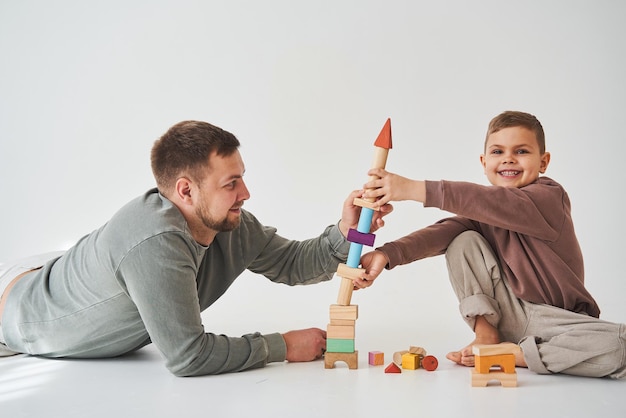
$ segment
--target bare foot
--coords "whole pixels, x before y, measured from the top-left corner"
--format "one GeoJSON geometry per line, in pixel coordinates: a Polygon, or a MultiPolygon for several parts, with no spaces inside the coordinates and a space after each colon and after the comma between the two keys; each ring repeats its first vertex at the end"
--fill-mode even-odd
{"type": "Polygon", "coordinates": [[[446,358],[460,365],[471,367],[475,366],[474,356],[472,349],[473,345],[480,344],[497,344],[501,342],[498,330],[491,325],[483,316],[477,316],[474,329],[476,336],[473,342],[458,351],[447,353],[446,358]]]}
{"type": "Polygon", "coordinates": [[[472,347],[477,344],[496,344],[500,343],[499,338],[491,339],[482,339],[476,338],[474,341],[465,347],[458,351],[451,352],[446,355],[446,358],[460,365],[470,367],[474,367],[475,363],[472,347]]]}

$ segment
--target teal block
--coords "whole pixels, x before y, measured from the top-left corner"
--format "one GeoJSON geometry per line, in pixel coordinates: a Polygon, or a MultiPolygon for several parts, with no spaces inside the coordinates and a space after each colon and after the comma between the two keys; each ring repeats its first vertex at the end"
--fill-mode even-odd
{"type": "Polygon", "coordinates": [[[335,339],[331,338],[326,341],[327,346],[326,349],[327,352],[346,353],[351,353],[355,352],[355,339],[335,339]]]}

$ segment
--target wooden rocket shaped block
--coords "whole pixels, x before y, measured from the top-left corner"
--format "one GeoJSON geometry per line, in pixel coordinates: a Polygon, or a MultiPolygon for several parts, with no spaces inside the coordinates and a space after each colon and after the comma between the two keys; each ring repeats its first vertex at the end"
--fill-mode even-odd
{"type": "MultiPolygon", "coordinates": [[[[389,118],[388,118],[377,138],[374,144],[375,148],[375,153],[371,168],[385,168],[388,155],[388,152],[392,147],[391,122],[389,118]]],[[[352,202],[356,205],[362,207],[376,210],[377,208],[373,207],[374,199],[365,199],[357,198],[352,202]]],[[[369,181],[377,179],[375,176],[370,176],[369,181]]]]}
{"type": "MultiPolygon", "coordinates": [[[[355,335],[355,322],[358,316],[357,306],[351,304],[351,297],[354,286],[353,280],[363,277],[365,270],[359,268],[361,253],[363,245],[373,246],[375,235],[369,233],[374,213],[373,200],[355,199],[354,204],[362,207],[357,229],[349,231],[348,238],[350,246],[346,264],[338,264],[337,275],[341,277],[341,283],[337,303],[330,306],[330,322],[327,327],[327,347],[325,355],[325,368],[334,368],[335,361],[343,361],[347,363],[350,369],[356,369],[358,365],[358,353],[355,349],[354,339],[355,335]]],[[[388,119],[375,142],[375,154],[372,168],[385,168],[388,152],[391,147],[391,130],[390,119],[388,119]]],[[[376,178],[370,175],[370,180],[376,178]]]]}

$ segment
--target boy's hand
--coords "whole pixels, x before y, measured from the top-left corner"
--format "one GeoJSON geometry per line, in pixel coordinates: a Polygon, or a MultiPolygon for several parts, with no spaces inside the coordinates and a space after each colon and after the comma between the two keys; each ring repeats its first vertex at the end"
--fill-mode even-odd
{"type": "Polygon", "coordinates": [[[354,279],[353,283],[356,289],[366,288],[372,285],[374,280],[378,277],[388,263],[387,257],[381,252],[376,250],[366,254],[361,257],[361,266],[366,270],[364,278],[354,279]]]}
{"type": "Polygon", "coordinates": [[[392,173],[380,168],[368,170],[368,175],[377,177],[379,178],[368,182],[364,185],[365,191],[362,196],[365,198],[372,198],[377,199],[375,204],[378,206],[384,205],[391,201],[395,201],[412,200],[424,203],[426,193],[424,181],[414,180],[392,173]]]}

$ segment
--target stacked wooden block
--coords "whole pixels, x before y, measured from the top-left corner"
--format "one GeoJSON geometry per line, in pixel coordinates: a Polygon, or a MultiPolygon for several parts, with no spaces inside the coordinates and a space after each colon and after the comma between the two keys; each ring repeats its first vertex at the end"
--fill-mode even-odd
{"type": "Polygon", "coordinates": [[[515,353],[521,351],[518,345],[510,343],[504,343],[502,344],[480,345],[473,346],[472,350],[475,357],[475,366],[473,370],[471,379],[473,387],[482,387],[487,386],[488,382],[495,380],[499,381],[503,387],[513,387],[517,386],[517,376],[515,368],[515,353]]]}
{"type": "MultiPolygon", "coordinates": [[[[339,294],[336,305],[330,305],[330,322],[327,328],[327,347],[325,355],[325,368],[334,368],[335,361],[345,361],[350,369],[358,369],[358,352],[355,348],[355,323],[358,316],[358,306],[351,304],[351,298],[354,287],[354,281],[364,277],[365,269],[358,268],[363,245],[373,246],[376,235],[369,233],[375,209],[373,200],[360,199],[356,198],[353,204],[362,208],[356,229],[349,229],[347,240],[351,243],[346,263],[338,265],[337,274],[341,279],[339,294]]],[[[388,152],[391,147],[391,133],[390,118],[385,124],[374,144],[375,148],[375,154],[372,168],[385,168],[388,152]]]]}
{"type": "Polygon", "coordinates": [[[364,273],[364,269],[350,267],[342,263],[338,266],[337,273],[341,278],[341,282],[339,294],[336,304],[330,305],[330,322],[327,327],[327,349],[325,355],[325,368],[334,368],[335,361],[342,361],[346,363],[350,369],[358,369],[358,352],[355,348],[355,327],[358,316],[358,305],[351,304],[351,297],[353,289],[353,279],[359,277],[364,273]]]}
{"type": "Polygon", "coordinates": [[[358,352],[355,348],[355,324],[358,317],[358,305],[344,305],[336,304],[330,306],[330,322],[327,328],[327,350],[325,354],[325,368],[333,368],[336,361],[342,361],[346,363],[350,369],[354,369],[358,368],[358,352]]]}

